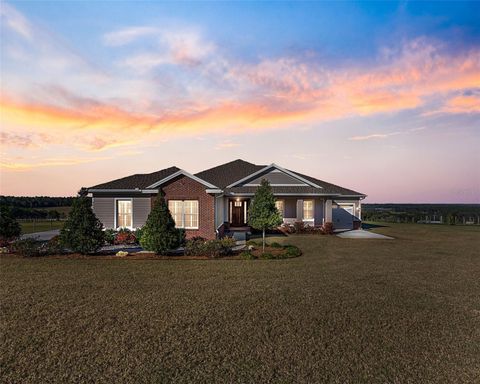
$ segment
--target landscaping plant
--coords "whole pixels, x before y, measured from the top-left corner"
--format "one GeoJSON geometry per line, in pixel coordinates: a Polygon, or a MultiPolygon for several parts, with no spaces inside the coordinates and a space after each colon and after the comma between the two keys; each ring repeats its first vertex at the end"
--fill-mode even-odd
{"type": "Polygon", "coordinates": [[[114,244],[119,245],[128,245],[135,244],[137,243],[137,239],[134,233],[128,229],[126,228],[122,228],[116,233],[114,241],[114,244]]]}
{"type": "Polygon", "coordinates": [[[5,246],[11,241],[17,238],[21,235],[21,228],[19,223],[15,219],[12,214],[10,209],[4,205],[0,205],[0,246],[5,246]]]}
{"type": "Polygon", "coordinates": [[[106,229],[104,232],[105,242],[110,245],[112,245],[115,243],[115,239],[117,232],[115,229],[106,229]]]}
{"type": "Polygon", "coordinates": [[[29,238],[18,240],[13,244],[13,248],[15,252],[24,257],[33,257],[40,256],[41,252],[40,246],[40,242],[39,242],[34,239],[30,238],[29,238]]]}
{"type": "Polygon", "coordinates": [[[200,237],[194,237],[186,242],[185,249],[185,255],[192,256],[207,256],[213,258],[215,258],[228,255],[232,253],[232,250],[236,243],[234,239],[227,237],[222,239],[206,240],[200,237]]]}
{"type": "Polygon", "coordinates": [[[265,231],[268,229],[272,229],[278,226],[283,222],[282,217],[275,205],[275,199],[270,184],[266,179],[262,179],[260,186],[257,190],[248,211],[248,221],[249,225],[258,230],[262,230],[262,249],[265,250],[265,231]]]}
{"type": "Polygon", "coordinates": [[[101,248],[104,245],[105,237],[102,224],[95,215],[91,207],[91,202],[86,196],[80,196],[75,199],[65,224],[60,233],[60,241],[63,246],[75,252],[86,254],[94,252],[101,248]]]}
{"type": "Polygon", "coordinates": [[[181,245],[184,232],[176,228],[174,220],[172,217],[165,200],[163,194],[159,194],[155,201],[151,211],[143,228],[143,233],[140,242],[141,246],[146,250],[155,252],[158,255],[177,248],[181,245]]]}
{"type": "Polygon", "coordinates": [[[332,235],[334,233],[334,229],[333,224],[332,222],[326,222],[322,227],[322,233],[328,235],[332,235]]]}

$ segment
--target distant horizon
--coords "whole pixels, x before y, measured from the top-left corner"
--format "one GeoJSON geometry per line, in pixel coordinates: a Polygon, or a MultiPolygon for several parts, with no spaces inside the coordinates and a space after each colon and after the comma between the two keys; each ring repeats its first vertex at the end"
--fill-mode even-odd
{"type": "MultiPolygon", "coordinates": [[[[399,205],[480,205],[480,203],[473,203],[465,202],[467,203],[450,202],[446,203],[442,202],[438,203],[438,202],[384,202],[376,202],[364,201],[366,200],[361,200],[363,204],[379,204],[386,205],[390,204],[399,205]]],[[[66,196],[50,195],[22,195],[24,196],[16,195],[0,195],[0,197],[16,197],[23,198],[21,197],[32,198],[38,197],[59,198],[73,198],[79,195],[66,196]]]]}
{"type": "Polygon", "coordinates": [[[31,2],[14,0],[0,2],[1,25],[0,58],[0,195],[69,195],[83,188],[136,173],[148,173],[174,165],[193,173],[239,158],[259,164],[272,163],[366,194],[374,201],[401,201],[393,204],[480,204],[480,2],[221,2],[213,4],[206,2],[31,2]]]}

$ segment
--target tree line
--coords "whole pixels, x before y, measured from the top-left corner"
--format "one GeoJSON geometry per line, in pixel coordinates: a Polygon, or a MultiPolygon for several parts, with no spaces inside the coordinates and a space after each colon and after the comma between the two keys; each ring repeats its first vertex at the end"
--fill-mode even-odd
{"type": "Polygon", "coordinates": [[[66,218],[66,214],[62,211],[53,209],[59,207],[68,207],[72,206],[74,198],[72,197],[60,197],[38,196],[32,197],[4,196],[0,196],[0,206],[8,208],[15,219],[48,219],[57,220],[66,218]]]}
{"type": "Polygon", "coordinates": [[[362,204],[362,221],[392,222],[415,223],[431,223],[456,225],[454,224],[480,225],[480,204],[392,204],[362,204]]]}

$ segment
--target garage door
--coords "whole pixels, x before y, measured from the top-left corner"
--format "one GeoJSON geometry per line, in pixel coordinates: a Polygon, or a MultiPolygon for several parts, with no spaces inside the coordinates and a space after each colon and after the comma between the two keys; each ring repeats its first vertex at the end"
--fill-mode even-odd
{"type": "Polygon", "coordinates": [[[355,218],[354,213],[354,205],[342,205],[332,209],[332,214],[333,224],[335,229],[353,229],[353,219],[355,218]]]}

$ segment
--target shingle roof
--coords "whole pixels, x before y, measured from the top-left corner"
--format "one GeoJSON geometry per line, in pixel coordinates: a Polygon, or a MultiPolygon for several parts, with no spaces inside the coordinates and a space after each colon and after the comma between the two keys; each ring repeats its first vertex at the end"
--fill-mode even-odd
{"type": "MultiPolygon", "coordinates": [[[[320,194],[324,193],[323,190],[315,187],[307,186],[271,186],[272,190],[274,194],[320,194]]],[[[224,193],[241,194],[243,193],[248,194],[254,194],[258,187],[251,186],[249,187],[234,187],[225,189],[224,193]]]]}
{"type": "Polygon", "coordinates": [[[194,175],[222,189],[234,182],[239,180],[265,167],[265,165],[257,165],[238,159],[212,168],[210,168],[194,175]]]}
{"type": "Polygon", "coordinates": [[[327,193],[347,195],[353,195],[366,196],[365,194],[333,184],[314,178],[310,176],[299,173],[294,171],[290,171],[322,187],[322,193],[327,193]]]}
{"type": "Polygon", "coordinates": [[[94,186],[87,188],[90,189],[134,189],[138,188],[143,190],[152,184],[165,178],[175,173],[181,169],[174,166],[162,170],[147,174],[137,174],[114,180],[94,186]]]}
{"type": "MultiPolygon", "coordinates": [[[[240,187],[226,188],[227,186],[252,174],[266,167],[265,165],[258,165],[239,159],[217,166],[195,174],[199,178],[222,189],[227,193],[254,193],[257,187],[240,187]]],[[[114,180],[91,187],[88,189],[144,189],[153,184],[181,170],[175,166],[148,174],[138,174],[114,180]]],[[[273,192],[277,194],[311,194],[315,193],[322,194],[334,194],[347,195],[366,196],[364,194],[345,188],[293,171],[289,171],[323,188],[318,188],[311,186],[272,186],[273,192]]]]}

